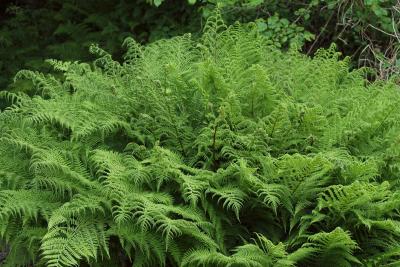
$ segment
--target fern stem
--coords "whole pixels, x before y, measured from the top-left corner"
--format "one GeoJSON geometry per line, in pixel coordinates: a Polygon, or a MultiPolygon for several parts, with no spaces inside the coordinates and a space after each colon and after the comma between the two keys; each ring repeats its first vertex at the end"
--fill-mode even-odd
{"type": "Polygon", "coordinates": [[[212,151],[212,168],[214,171],[218,169],[218,165],[216,161],[216,137],[218,128],[218,124],[216,124],[214,128],[213,136],[212,151]]]}

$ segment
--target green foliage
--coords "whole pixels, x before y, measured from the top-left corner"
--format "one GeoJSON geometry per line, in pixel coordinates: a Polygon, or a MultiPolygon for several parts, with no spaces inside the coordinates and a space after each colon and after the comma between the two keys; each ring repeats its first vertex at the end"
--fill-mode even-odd
{"type": "MultiPolygon", "coordinates": [[[[120,45],[127,36],[134,36],[139,42],[146,42],[169,37],[189,31],[194,32],[200,27],[200,17],[195,11],[195,7],[187,5],[181,5],[177,6],[170,2],[165,4],[158,8],[152,6],[145,0],[132,1],[128,0],[102,0],[98,1],[90,0],[86,1],[64,0],[29,1],[25,0],[18,5],[10,3],[5,14],[0,14],[0,73],[0,90],[6,89],[15,73],[21,69],[25,68],[48,72],[51,68],[43,60],[47,58],[55,58],[61,60],[69,60],[90,61],[94,58],[86,52],[92,43],[98,43],[110,53],[119,58],[121,53],[120,45]]],[[[21,82],[14,86],[10,85],[9,90],[25,91],[29,89],[21,82]]]]}
{"type": "Polygon", "coordinates": [[[303,47],[306,42],[312,41],[315,37],[315,35],[307,31],[305,31],[304,27],[299,26],[294,23],[290,23],[288,19],[284,18],[280,18],[276,12],[274,15],[267,18],[268,19],[260,18],[255,21],[258,25],[258,28],[262,34],[272,41],[271,43],[277,47],[280,48],[280,47],[295,46],[299,48],[303,47]]]}
{"type": "MultiPolygon", "coordinates": [[[[275,29],[279,38],[274,37],[275,42],[287,47],[287,42],[291,43],[295,32],[300,45],[305,43],[303,49],[309,56],[321,47],[327,47],[333,42],[338,44],[339,48],[345,55],[352,56],[355,66],[367,66],[376,68],[378,72],[378,78],[388,79],[394,73],[399,73],[395,62],[399,58],[400,40],[399,36],[400,20],[400,6],[397,0],[368,0],[362,1],[314,0],[312,1],[265,1],[256,8],[257,12],[248,12],[248,14],[257,14],[258,18],[270,28],[275,29]]],[[[266,35],[270,35],[272,31],[268,31],[266,35]]]]}
{"type": "Polygon", "coordinates": [[[209,18],[200,40],[188,34],[143,45],[131,38],[125,40],[126,53],[122,63],[113,60],[111,55],[98,46],[90,46],[96,58],[93,63],[49,60],[54,69],[54,75],[25,70],[19,72],[16,78],[30,84],[36,93],[30,96],[23,93],[1,93],[9,106],[0,113],[0,226],[1,246],[7,253],[3,266],[146,266],[393,266],[400,264],[399,170],[400,152],[399,148],[400,116],[396,109],[400,100],[399,87],[393,81],[368,83],[364,69],[349,71],[349,59],[340,60],[334,46],[317,52],[312,59],[292,48],[287,52],[278,51],[260,31],[256,23],[226,26],[218,12],[209,18]]]}
{"type": "Polygon", "coordinates": [[[205,19],[209,17],[216,6],[220,8],[225,19],[230,23],[237,21],[244,23],[256,21],[260,32],[268,38],[271,44],[286,49],[293,46],[301,48],[310,55],[321,47],[327,47],[333,42],[338,43],[340,51],[353,57],[355,65],[373,67],[378,70],[377,78],[387,79],[394,73],[399,73],[399,58],[400,44],[399,39],[400,7],[396,0],[343,1],[331,0],[297,1],[230,0],[183,0],[179,1],[153,0],[103,0],[99,1],[51,0],[21,0],[0,4],[0,90],[17,91],[24,91],[30,94],[28,85],[21,81],[15,85],[11,83],[12,77],[22,68],[48,72],[52,69],[43,59],[52,58],[67,61],[91,62],[94,58],[85,52],[92,43],[97,43],[121,62],[121,54],[120,43],[127,37],[133,35],[138,42],[143,43],[173,36],[187,32],[198,34],[205,19]],[[6,11],[1,10],[3,6],[6,11]]]}

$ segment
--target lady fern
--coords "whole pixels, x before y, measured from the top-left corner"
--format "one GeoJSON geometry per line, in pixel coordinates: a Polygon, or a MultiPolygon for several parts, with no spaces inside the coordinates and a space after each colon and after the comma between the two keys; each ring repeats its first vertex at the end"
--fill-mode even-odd
{"type": "Polygon", "coordinates": [[[400,100],[398,87],[392,83],[367,83],[361,70],[348,71],[348,59],[340,60],[333,47],[321,51],[312,59],[293,50],[283,53],[270,46],[253,24],[226,26],[217,13],[208,20],[202,39],[195,39],[186,35],[142,46],[130,38],[123,43],[127,50],[124,63],[114,61],[108,53],[94,45],[90,51],[99,57],[92,63],[49,61],[59,73],[58,77],[23,70],[15,78],[30,80],[37,93],[32,96],[8,93],[2,95],[9,103],[8,108],[0,113],[0,225],[1,247],[7,254],[3,266],[126,266],[263,266],[395,266],[400,264],[399,170],[400,154],[399,148],[400,116],[395,108],[400,100]]]}

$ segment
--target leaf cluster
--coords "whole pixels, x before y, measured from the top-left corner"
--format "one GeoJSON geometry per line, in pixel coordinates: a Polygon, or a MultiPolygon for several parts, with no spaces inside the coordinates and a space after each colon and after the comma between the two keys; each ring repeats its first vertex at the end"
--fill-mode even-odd
{"type": "Polygon", "coordinates": [[[349,59],[340,60],[335,47],[319,51],[312,59],[293,49],[285,53],[275,49],[253,24],[227,26],[218,12],[209,17],[201,39],[193,38],[190,34],[154,42],[143,46],[130,37],[123,42],[126,52],[123,63],[113,60],[111,55],[98,46],[92,46],[90,50],[97,58],[93,63],[49,60],[57,75],[22,70],[16,77],[30,82],[36,93],[32,96],[21,93],[1,93],[9,105],[0,115],[0,226],[1,246],[7,253],[3,266],[122,266],[319,266],[397,266],[400,262],[399,178],[400,174],[399,124],[400,116],[396,109],[400,100],[398,87],[393,81],[368,83],[363,69],[349,71],[349,59]]]}

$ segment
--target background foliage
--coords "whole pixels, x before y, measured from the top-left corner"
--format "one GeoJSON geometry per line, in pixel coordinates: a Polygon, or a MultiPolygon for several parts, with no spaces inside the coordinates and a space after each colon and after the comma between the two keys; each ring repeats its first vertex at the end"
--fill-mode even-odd
{"type": "Polygon", "coordinates": [[[121,54],[120,43],[128,36],[132,36],[141,43],[152,41],[186,32],[199,33],[205,19],[216,6],[220,7],[227,22],[232,23],[237,20],[244,22],[256,21],[259,25],[259,29],[274,45],[284,48],[294,45],[301,48],[309,55],[313,53],[320,47],[328,47],[333,42],[337,43],[339,50],[352,57],[354,65],[375,67],[378,71],[378,78],[385,78],[398,71],[400,64],[398,53],[399,49],[399,33],[400,3],[395,0],[367,0],[363,1],[323,0],[304,1],[246,0],[183,0],[177,1],[165,0],[120,0],[116,1],[106,0],[95,1],[57,0],[16,0],[1,2],[0,27],[0,89],[24,90],[21,84],[13,85],[11,81],[16,72],[22,68],[50,71],[49,66],[44,63],[44,59],[51,58],[85,61],[92,59],[86,52],[90,43],[98,43],[118,59],[121,54]]]}
{"type": "MultiPolygon", "coordinates": [[[[96,0],[83,1],[69,0],[63,1],[55,0],[47,1],[22,1],[19,5],[9,4],[3,17],[0,32],[0,56],[1,60],[0,67],[0,85],[5,89],[17,71],[23,68],[29,68],[39,70],[48,70],[49,66],[43,62],[48,58],[55,58],[63,60],[74,60],[87,61],[91,59],[87,52],[89,45],[93,43],[98,43],[108,51],[117,56],[122,52],[120,45],[125,38],[133,35],[138,41],[145,42],[186,32],[195,28],[192,24],[200,25],[193,7],[188,5],[178,5],[171,3],[165,3],[162,8],[156,8],[143,1],[126,1],[96,0]]],[[[13,87],[20,87],[20,84],[13,87]]]]}

